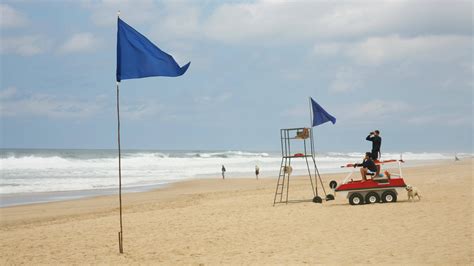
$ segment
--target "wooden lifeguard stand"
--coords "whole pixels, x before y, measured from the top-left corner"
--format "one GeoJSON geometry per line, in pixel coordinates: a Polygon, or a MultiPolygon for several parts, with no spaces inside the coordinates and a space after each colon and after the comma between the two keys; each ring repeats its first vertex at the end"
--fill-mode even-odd
{"type": "Polygon", "coordinates": [[[278,180],[274,197],[274,205],[278,203],[288,203],[289,188],[290,178],[292,171],[291,163],[293,159],[304,159],[306,163],[306,166],[312,189],[313,197],[313,202],[318,203],[322,203],[322,199],[318,194],[318,179],[319,181],[325,196],[325,200],[333,200],[334,196],[330,194],[326,194],[326,192],[316,164],[315,157],[314,143],[313,139],[312,128],[289,128],[285,129],[280,129],[280,133],[282,157],[278,180]],[[291,151],[298,147],[298,141],[301,150],[298,150],[298,154],[291,151]]]}

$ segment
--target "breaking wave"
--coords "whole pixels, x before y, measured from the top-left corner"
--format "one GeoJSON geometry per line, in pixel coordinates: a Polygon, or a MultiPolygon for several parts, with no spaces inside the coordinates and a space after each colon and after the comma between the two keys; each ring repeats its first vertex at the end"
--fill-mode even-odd
{"type": "MultiPolygon", "coordinates": [[[[1,176],[0,183],[0,194],[86,190],[96,190],[117,188],[118,162],[117,151],[113,150],[1,150],[0,163],[1,176]]],[[[277,177],[281,161],[281,154],[276,152],[224,151],[138,151],[123,151],[122,156],[122,183],[124,187],[131,187],[150,186],[175,182],[180,180],[206,177],[219,178],[221,165],[225,165],[228,177],[253,177],[254,165],[259,165],[263,177],[277,177]]],[[[363,153],[353,152],[346,153],[336,152],[317,154],[316,160],[320,172],[332,172],[339,171],[342,164],[361,160],[363,153]]],[[[454,154],[434,153],[421,153],[405,152],[402,156],[405,161],[453,160],[454,154]]],[[[304,173],[305,165],[304,160],[293,160],[295,174],[304,173]]],[[[400,153],[384,153],[381,159],[399,159],[400,153]]],[[[472,157],[472,154],[458,154],[458,157],[472,157]]]]}

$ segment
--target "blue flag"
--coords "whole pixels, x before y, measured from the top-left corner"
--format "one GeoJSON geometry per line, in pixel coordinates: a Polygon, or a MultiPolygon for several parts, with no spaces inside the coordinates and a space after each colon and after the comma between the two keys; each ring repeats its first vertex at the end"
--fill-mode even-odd
{"type": "Polygon", "coordinates": [[[117,46],[117,60],[116,79],[119,83],[121,80],[128,79],[141,78],[155,76],[163,76],[174,77],[183,75],[187,70],[190,64],[190,62],[182,67],[178,65],[172,56],[166,53],[161,50],[144,36],[120,19],[118,17],[117,46]]]}
{"type": "Polygon", "coordinates": [[[326,122],[331,121],[334,125],[336,122],[336,118],[331,115],[327,112],[316,102],[311,98],[311,100],[313,115],[312,127],[322,124],[326,122]]]}

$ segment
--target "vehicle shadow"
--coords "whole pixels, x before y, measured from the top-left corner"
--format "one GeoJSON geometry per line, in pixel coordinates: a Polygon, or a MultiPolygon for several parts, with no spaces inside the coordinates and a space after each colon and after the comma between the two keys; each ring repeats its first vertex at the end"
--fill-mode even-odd
{"type": "Polygon", "coordinates": [[[380,202],[373,204],[352,205],[350,203],[346,202],[334,203],[330,204],[326,204],[326,207],[345,207],[349,206],[352,207],[371,205],[379,205],[383,204],[386,205],[401,204],[405,204],[410,203],[408,204],[415,203],[408,200],[403,200],[399,201],[391,203],[384,203],[380,202]]]}

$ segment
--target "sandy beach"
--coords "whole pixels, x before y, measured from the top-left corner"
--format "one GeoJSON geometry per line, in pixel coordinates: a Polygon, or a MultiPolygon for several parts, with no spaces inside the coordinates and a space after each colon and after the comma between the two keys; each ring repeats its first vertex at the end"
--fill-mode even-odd
{"type": "MultiPolygon", "coordinates": [[[[118,199],[115,195],[60,202],[1,208],[0,248],[2,265],[26,264],[267,264],[422,264],[473,264],[473,209],[472,158],[458,162],[444,162],[431,166],[423,166],[404,169],[405,181],[417,187],[422,193],[422,201],[413,203],[408,201],[406,193],[400,193],[398,203],[355,206],[349,205],[346,198],[336,196],[336,200],[319,204],[306,201],[272,206],[276,179],[210,179],[181,182],[166,188],[150,192],[125,194],[123,198],[124,208],[124,254],[119,254],[117,235],[119,228],[118,199]]],[[[294,177],[291,182],[290,199],[299,200],[312,198],[308,177],[294,177]]],[[[322,175],[326,186],[331,179],[342,181],[344,174],[322,175]]]]}

